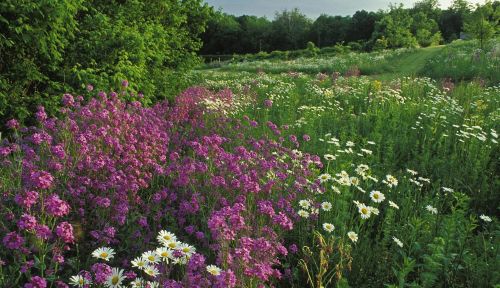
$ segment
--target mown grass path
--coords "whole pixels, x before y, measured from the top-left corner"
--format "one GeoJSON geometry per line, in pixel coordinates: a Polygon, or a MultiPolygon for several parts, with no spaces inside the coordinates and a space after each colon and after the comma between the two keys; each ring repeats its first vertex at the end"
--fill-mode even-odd
{"type": "Polygon", "coordinates": [[[401,55],[399,59],[391,63],[389,71],[384,73],[376,74],[369,75],[371,78],[384,81],[389,81],[400,77],[411,76],[415,76],[419,74],[423,69],[425,65],[426,61],[441,51],[445,47],[445,45],[416,49],[414,53],[410,53],[405,55],[401,55]]]}

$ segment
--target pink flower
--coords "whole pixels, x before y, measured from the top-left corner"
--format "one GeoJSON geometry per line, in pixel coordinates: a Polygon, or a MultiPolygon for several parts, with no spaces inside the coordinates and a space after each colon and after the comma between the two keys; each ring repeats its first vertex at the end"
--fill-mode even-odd
{"type": "Polygon", "coordinates": [[[45,202],[45,208],[48,214],[57,217],[61,217],[66,215],[69,213],[70,209],[69,205],[63,200],[60,199],[58,195],[54,194],[53,194],[48,197],[47,198],[45,202]]]}
{"type": "Polygon", "coordinates": [[[19,229],[24,230],[30,230],[35,228],[37,224],[37,221],[35,217],[28,214],[23,214],[20,219],[17,223],[19,229]]]}
{"type": "Polygon", "coordinates": [[[24,239],[22,236],[15,232],[9,232],[3,239],[3,243],[6,248],[14,250],[18,249],[23,245],[25,240],[24,239]]]}
{"type": "Polygon", "coordinates": [[[31,172],[30,179],[34,185],[36,187],[40,189],[47,189],[51,188],[52,184],[53,184],[54,178],[50,173],[42,170],[42,171],[31,172]]]}
{"type": "Polygon", "coordinates": [[[15,130],[19,128],[20,126],[19,122],[15,119],[8,120],[6,124],[7,128],[15,130]]]}
{"type": "Polygon", "coordinates": [[[75,239],[74,238],[73,232],[73,228],[71,224],[67,222],[61,222],[56,228],[56,235],[62,240],[66,243],[73,243],[75,239]]]}

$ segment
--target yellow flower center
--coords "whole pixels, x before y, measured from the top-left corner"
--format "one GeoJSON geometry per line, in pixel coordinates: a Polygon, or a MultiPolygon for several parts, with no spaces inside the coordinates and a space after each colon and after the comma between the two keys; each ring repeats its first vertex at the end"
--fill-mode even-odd
{"type": "Polygon", "coordinates": [[[113,285],[116,285],[119,281],[119,277],[116,275],[113,276],[111,281],[113,285]]]}
{"type": "Polygon", "coordinates": [[[162,258],[163,257],[167,257],[168,255],[168,253],[164,251],[164,252],[161,253],[162,258]]]}
{"type": "Polygon", "coordinates": [[[378,194],[374,194],[373,196],[375,199],[379,199],[379,195],[378,194]]]}
{"type": "Polygon", "coordinates": [[[103,252],[100,254],[101,258],[107,258],[108,257],[108,253],[104,252],[103,252]]]}
{"type": "Polygon", "coordinates": [[[171,238],[169,235],[165,235],[164,237],[163,235],[163,239],[168,241],[172,239],[171,238]]]}
{"type": "Polygon", "coordinates": [[[148,256],[148,260],[153,261],[155,260],[155,257],[153,255],[149,255],[151,256],[148,256]]]}
{"type": "Polygon", "coordinates": [[[367,214],[368,213],[368,209],[366,208],[362,208],[361,210],[362,214],[367,214]]]}
{"type": "Polygon", "coordinates": [[[167,245],[171,248],[175,248],[176,247],[176,243],[174,242],[172,242],[167,245]]]}

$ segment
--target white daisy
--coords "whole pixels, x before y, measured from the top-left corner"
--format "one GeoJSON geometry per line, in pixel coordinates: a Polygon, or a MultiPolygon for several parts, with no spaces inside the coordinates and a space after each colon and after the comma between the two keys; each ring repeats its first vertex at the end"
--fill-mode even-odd
{"type": "Polygon", "coordinates": [[[328,181],[332,178],[330,174],[326,173],[322,174],[317,178],[319,179],[321,183],[327,182],[328,181]]]}
{"type": "Polygon", "coordinates": [[[206,268],[207,272],[211,274],[212,275],[216,276],[220,275],[221,271],[222,270],[218,267],[214,265],[208,265],[206,268]]]}
{"type": "Polygon", "coordinates": [[[188,258],[192,256],[193,252],[194,254],[196,250],[193,246],[183,243],[181,245],[180,243],[178,250],[182,251],[188,258]]]}
{"type": "Polygon", "coordinates": [[[113,258],[113,257],[115,253],[113,249],[108,247],[102,247],[97,249],[92,252],[92,256],[99,259],[104,259],[102,260],[108,261],[113,258]]]}
{"type": "Polygon", "coordinates": [[[76,275],[69,278],[70,282],[68,283],[74,286],[80,287],[84,287],[84,285],[90,285],[91,283],[91,281],[87,279],[80,275],[76,275]]]}
{"type": "Polygon", "coordinates": [[[147,251],[143,253],[141,257],[148,263],[151,264],[155,264],[159,262],[160,261],[159,256],[154,252],[156,251],[147,251]]]}
{"type": "Polygon", "coordinates": [[[161,258],[161,260],[168,263],[170,258],[171,260],[173,257],[172,253],[174,252],[170,249],[165,247],[160,247],[155,250],[155,251],[157,255],[161,258]]]}
{"type": "Polygon", "coordinates": [[[368,219],[370,217],[371,213],[371,209],[370,208],[363,204],[359,204],[358,206],[358,210],[360,214],[362,219],[368,219]]]}
{"type": "Polygon", "coordinates": [[[167,245],[165,244],[171,241],[176,241],[177,239],[175,235],[173,233],[163,230],[161,232],[160,230],[158,237],[157,235],[157,239],[161,245],[167,245]]]}
{"type": "Polygon", "coordinates": [[[323,223],[323,225],[322,225],[324,230],[330,233],[335,229],[334,225],[330,223],[323,223]]]}
{"type": "Polygon", "coordinates": [[[349,178],[351,185],[356,186],[357,186],[361,183],[360,182],[359,178],[355,177],[351,177],[349,178]]]}
{"type": "Polygon", "coordinates": [[[352,242],[356,243],[358,240],[358,234],[353,231],[349,231],[347,234],[347,235],[352,242]]]}
{"type": "Polygon", "coordinates": [[[118,288],[123,286],[121,286],[123,279],[124,281],[126,277],[123,275],[124,271],[124,270],[117,268],[112,268],[112,272],[105,283],[104,283],[106,287],[113,288],[118,288]]]}
{"type": "Polygon", "coordinates": [[[165,246],[168,248],[172,249],[173,250],[177,249],[181,243],[182,242],[174,241],[171,241],[167,242],[165,246]]]}
{"type": "Polygon", "coordinates": [[[308,212],[304,210],[299,210],[298,213],[299,216],[304,218],[308,218],[309,216],[309,212],[308,212]]]}
{"type": "Polygon", "coordinates": [[[153,281],[148,281],[147,283],[149,288],[159,288],[160,286],[158,285],[161,285],[157,282],[153,281]]]}
{"type": "Polygon", "coordinates": [[[134,279],[130,284],[132,288],[143,288],[145,284],[145,283],[143,279],[139,277],[139,278],[134,279]]]}
{"type": "Polygon", "coordinates": [[[138,257],[131,261],[132,266],[137,268],[140,269],[144,269],[144,266],[145,268],[147,262],[146,261],[143,257],[138,257]]]}
{"type": "Polygon", "coordinates": [[[311,204],[310,200],[300,200],[299,202],[299,206],[304,209],[308,209],[310,208],[311,204]]]}
{"type": "Polygon", "coordinates": [[[148,275],[154,277],[155,277],[159,274],[159,270],[154,266],[150,265],[148,265],[144,268],[144,272],[148,275]]]}
{"type": "Polygon", "coordinates": [[[379,191],[371,191],[370,194],[371,200],[376,203],[381,203],[385,198],[384,194],[379,191]]]}
{"type": "Polygon", "coordinates": [[[325,202],[327,201],[321,203],[321,209],[324,211],[330,211],[332,208],[332,204],[329,202],[325,202]]]}

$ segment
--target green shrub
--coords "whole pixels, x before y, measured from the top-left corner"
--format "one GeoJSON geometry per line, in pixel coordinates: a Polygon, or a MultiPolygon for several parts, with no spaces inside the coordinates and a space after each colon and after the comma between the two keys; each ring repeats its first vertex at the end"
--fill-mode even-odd
{"type": "Polygon", "coordinates": [[[169,0],[110,2],[87,0],[49,1],[31,1],[5,0],[0,3],[0,84],[0,122],[13,118],[27,119],[37,105],[43,104],[49,112],[54,113],[60,105],[57,95],[67,92],[80,93],[87,83],[98,89],[113,87],[118,89],[122,80],[126,79],[135,84],[130,89],[136,93],[141,92],[146,96],[142,101],[146,103],[175,94],[185,81],[178,72],[187,70],[197,64],[199,60],[195,53],[202,45],[197,36],[204,31],[205,24],[211,12],[210,8],[200,0],[175,1],[169,0]]]}

